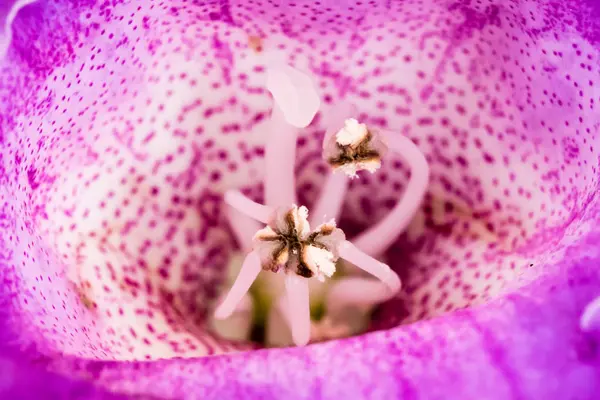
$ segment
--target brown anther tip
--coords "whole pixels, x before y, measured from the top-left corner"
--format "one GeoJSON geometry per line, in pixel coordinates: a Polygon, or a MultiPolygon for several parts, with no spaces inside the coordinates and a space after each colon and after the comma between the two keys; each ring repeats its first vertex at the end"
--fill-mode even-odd
{"type": "Polygon", "coordinates": [[[277,241],[279,240],[279,236],[277,235],[257,234],[256,237],[257,240],[264,241],[269,241],[267,242],[273,241],[277,241]]]}
{"type": "Polygon", "coordinates": [[[329,235],[334,231],[336,227],[335,226],[330,224],[327,224],[322,226],[319,233],[322,235],[329,235]]]}
{"type": "Polygon", "coordinates": [[[314,276],[314,273],[303,263],[299,263],[296,270],[296,274],[305,278],[310,278],[314,276]]]}
{"type": "Polygon", "coordinates": [[[311,232],[307,219],[308,211],[305,207],[294,206],[290,209],[279,209],[275,214],[273,221],[266,227],[257,232],[254,238],[255,249],[261,252],[261,265],[263,270],[276,272],[282,270],[307,278],[318,276],[321,281],[326,276],[330,277],[335,270],[335,263],[338,257],[335,248],[338,239],[335,233],[337,229],[333,221],[324,224],[311,232]],[[315,250],[320,248],[321,252],[315,250]]]}
{"type": "Polygon", "coordinates": [[[338,168],[348,164],[356,163],[381,162],[381,153],[373,147],[373,142],[374,136],[370,131],[360,142],[347,145],[342,145],[335,143],[339,153],[333,157],[329,157],[327,160],[331,167],[338,168]]]}

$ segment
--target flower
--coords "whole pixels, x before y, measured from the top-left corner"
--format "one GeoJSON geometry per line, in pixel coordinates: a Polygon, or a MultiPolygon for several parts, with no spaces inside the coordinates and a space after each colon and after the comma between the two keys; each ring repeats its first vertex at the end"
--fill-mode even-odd
{"type": "MultiPolygon", "coordinates": [[[[0,205],[3,347],[11,346],[2,360],[3,376],[16,376],[1,389],[16,392],[43,375],[48,387],[70,388],[161,396],[209,398],[251,397],[322,398],[592,398],[598,391],[597,335],[579,328],[581,314],[600,291],[597,182],[598,160],[598,4],[593,1],[450,2],[308,2],[270,3],[250,0],[209,2],[119,2],[54,0],[25,6],[14,21],[12,41],[0,68],[0,205]],[[369,334],[310,346],[201,358],[243,348],[203,331],[203,321],[229,253],[235,248],[223,211],[221,196],[225,189],[240,189],[258,201],[263,168],[263,127],[272,107],[264,73],[268,57],[280,57],[314,77],[323,102],[314,122],[298,134],[297,204],[312,204],[323,181],[320,141],[330,115],[345,102],[356,105],[358,122],[410,137],[429,158],[432,183],[421,210],[406,233],[384,257],[404,281],[404,295],[379,308],[369,334]],[[30,371],[26,381],[13,371],[30,371]]],[[[374,175],[363,175],[351,182],[339,226],[365,226],[382,218],[400,197],[406,178],[403,162],[392,158],[374,175]]]]}

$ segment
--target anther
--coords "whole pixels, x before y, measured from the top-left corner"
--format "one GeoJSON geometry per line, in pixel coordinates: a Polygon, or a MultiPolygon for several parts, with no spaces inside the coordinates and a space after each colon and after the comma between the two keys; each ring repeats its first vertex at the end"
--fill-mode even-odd
{"type": "Polygon", "coordinates": [[[365,124],[359,123],[356,119],[350,118],[344,121],[344,126],[333,136],[328,139],[329,143],[326,144],[324,150],[324,157],[333,169],[342,171],[352,178],[357,177],[357,172],[364,170],[374,173],[381,165],[381,160],[387,150],[386,145],[381,140],[376,132],[369,130],[365,124]]]}
{"type": "Polygon", "coordinates": [[[421,203],[429,184],[429,165],[425,157],[414,143],[408,138],[399,134],[387,133],[387,142],[390,150],[404,159],[410,169],[411,175],[402,197],[386,217],[362,233],[352,242],[360,249],[371,255],[379,254],[390,246],[411,222],[421,203]]]}
{"type": "MultiPolygon", "coordinates": [[[[357,112],[349,109],[345,111],[345,120],[336,117],[327,132],[323,144],[323,156],[335,171],[329,175],[319,198],[316,203],[320,213],[326,212],[338,216],[341,206],[341,201],[330,200],[333,192],[346,193],[348,182],[344,175],[334,172],[340,169],[352,178],[361,170],[367,170],[373,173],[379,167],[384,153],[389,149],[401,156],[411,169],[411,176],[405,192],[390,214],[373,227],[362,233],[352,244],[348,242],[340,247],[341,257],[358,265],[367,254],[374,255],[379,254],[387,248],[410,223],[421,202],[428,184],[429,176],[429,168],[425,158],[412,141],[401,135],[386,134],[386,145],[380,133],[347,116],[357,112]]],[[[400,289],[400,281],[397,275],[388,268],[368,268],[375,265],[367,262],[363,268],[377,277],[379,281],[359,276],[344,277],[331,283],[326,299],[326,308],[329,315],[335,316],[351,307],[369,310],[374,306],[394,298],[400,289]]]]}
{"type": "MultiPolygon", "coordinates": [[[[372,129],[352,118],[346,118],[343,127],[338,129],[336,135],[326,134],[323,145],[323,156],[330,164],[334,171],[341,169],[351,177],[355,177],[360,170],[368,170],[373,172],[380,166],[382,157],[388,150],[400,156],[407,164],[411,173],[410,179],[402,197],[386,217],[370,228],[353,241],[356,246],[371,255],[379,254],[389,247],[406,228],[412,220],[422,201],[429,183],[429,165],[424,156],[415,144],[408,138],[402,135],[389,132],[379,132],[372,129]]],[[[334,187],[341,192],[345,191],[348,183],[332,174],[328,180],[322,192],[324,196],[328,196],[334,187]]],[[[319,206],[326,201],[322,197],[316,201],[319,206]]]]}
{"type": "MultiPolygon", "coordinates": [[[[395,294],[400,288],[399,278],[389,267],[364,253],[347,241],[343,232],[331,221],[322,224],[312,231],[308,221],[308,209],[293,205],[288,207],[280,207],[272,211],[266,227],[258,231],[254,237],[254,250],[248,255],[236,280],[229,294],[215,313],[216,317],[223,318],[229,316],[257,276],[260,269],[285,274],[285,294],[288,306],[287,317],[290,324],[294,341],[298,346],[308,343],[310,333],[310,320],[308,290],[308,278],[315,276],[320,280],[331,277],[335,271],[335,264],[339,257],[344,258],[381,280],[391,293],[395,294]]],[[[264,220],[264,207],[247,198],[238,192],[229,192],[225,197],[226,202],[248,216],[258,220],[264,220]]]]}

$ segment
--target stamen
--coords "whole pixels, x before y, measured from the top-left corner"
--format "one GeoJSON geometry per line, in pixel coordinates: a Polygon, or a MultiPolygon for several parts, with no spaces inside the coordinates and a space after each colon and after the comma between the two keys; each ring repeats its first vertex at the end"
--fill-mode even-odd
{"type": "Polygon", "coordinates": [[[255,252],[251,252],[246,257],[243,263],[239,274],[230,290],[222,303],[216,310],[214,314],[216,319],[226,319],[232,314],[241,300],[248,291],[261,269],[260,260],[258,254],[255,252]]]}
{"type": "Polygon", "coordinates": [[[314,225],[318,221],[328,220],[332,219],[335,220],[339,219],[341,211],[348,185],[347,183],[348,179],[346,175],[342,173],[331,173],[326,179],[321,192],[314,206],[314,210],[311,214],[310,223],[314,225]]]}
{"type": "Polygon", "coordinates": [[[345,240],[338,248],[341,258],[342,258],[350,262],[366,272],[374,276],[386,285],[391,293],[395,294],[400,290],[401,284],[399,277],[389,266],[375,259],[359,249],[349,241],[345,240]]]}
{"type": "Polygon", "coordinates": [[[287,273],[295,273],[304,277],[309,278],[315,275],[320,280],[331,276],[335,271],[335,263],[339,257],[337,246],[345,240],[345,236],[341,230],[337,229],[333,221],[327,224],[320,225],[312,233],[307,219],[309,211],[304,207],[291,206],[291,208],[279,207],[266,227],[258,231],[254,237],[254,248],[260,254],[262,268],[267,271],[278,272],[283,269],[287,273]]]}
{"type": "Polygon", "coordinates": [[[273,212],[272,208],[255,202],[250,199],[238,191],[230,190],[225,193],[224,198],[225,203],[249,217],[266,224],[270,221],[273,212]]]}
{"type": "MultiPolygon", "coordinates": [[[[246,293],[241,299],[230,316],[224,319],[218,319],[216,318],[211,321],[212,329],[221,336],[227,339],[239,341],[244,341],[249,339],[252,325],[253,301],[251,297],[246,293]]],[[[220,301],[224,301],[224,296],[221,296],[220,301]]]]}
{"type": "Polygon", "coordinates": [[[292,336],[295,344],[299,346],[306,345],[310,339],[310,312],[309,301],[308,280],[293,274],[286,274],[285,279],[286,296],[288,303],[287,317],[291,326],[292,336]]]}
{"type": "Polygon", "coordinates": [[[370,255],[379,254],[389,247],[406,228],[412,220],[421,203],[427,189],[429,180],[429,166],[424,156],[411,140],[401,135],[395,135],[387,141],[389,148],[403,158],[407,163],[411,172],[411,176],[402,198],[385,218],[361,234],[353,241],[356,246],[370,255]]]}
{"type": "Polygon", "coordinates": [[[580,318],[580,326],[581,330],[588,332],[597,330],[600,331],[600,296],[598,296],[587,305],[584,310],[580,318]]]}
{"type": "Polygon", "coordinates": [[[266,172],[265,181],[265,201],[268,206],[277,207],[296,203],[294,164],[291,160],[295,160],[297,133],[297,128],[304,128],[312,121],[320,106],[320,100],[310,78],[301,72],[287,65],[272,66],[268,71],[267,88],[271,93],[275,101],[270,122],[270,132],[265,151],[266,172]]]}
{"type": "MultiPolygon", "coordinates": [[[[407,163],[411,172],[411,177],[402,198],[385,218],[362,234],[354,240],[355,245],[371,255],[379,254],[389,247],[406,228],[413,218],[422,201],[429,182],[429,166],[426,159],[414,143],[408,138],[398,134],[389,133],[385,144],[380,132],[370,129],[351,117],[344,120],[344,126],[334,134],[329,131],[325,136],[323,144],[323,157],[327,160],[334,170],[340,169],[353,178],[358,171],[365,169],[373,173],[380,165],[381,158],[388,149],[393,151],[402,157],[407,163]]],[[[323,203],[327,204],[330,188],[326,185],[323,194],[317,202],[319,213],[323,203]]],[[[335,184],[338,190],[344,191],[346,182],[339,180],[329,184],[335,184]]],[[[333,175],[329,180],[335,180],[333,175]]]]}
{"type": "MultiPolygon", "coordinates": [[[[347,190],[348,184],[348,177],[344,172],[332,173],[327,177],[320,194],[314,206],[311,215],[310,223],[314,225],[326,220],[333,219],[338,220],[341,213],[341,210],[347,190]]],[[[350,115],[356,114],[356,109],[347,103],[338,106],[333,113],[326,115],[328,128],[323,141],[323,153],[326,154],[328,145],[333,141],[335,143],[335,137],[339,130],[339,126],[345,122],[350,115]]]]}
{"type": "MultiPolygon", "coordinates": [[[[403,197],[388,216],[378,224],[360,235],[355,245],[347,241],[339,248],[341,257],[347,259],[369,273],[376,276],[380,281],[359,277],[343,278],[332,283],[326,300],[327,315],[335,315],[350,308],[359,307],[368,311],[375,305],[390,300],[400,291],[400,279],[389,267],[368,256],[377,254],[386,249],[408,225],[421,202],[428,184],[429,172],[427,161],[412,142],[401,135],[391,144],[391,148],[397,152],[408,162],[411,169],[411,179],[403,197]],[[357,248],[365,249],[364,253],[357,248]]],[[[340,178],[341,174],[336,174],[335,169],[340,169],[351,177],[355,176],[357,171],[364,169],[374,172],[380,166],[380,158],[387,149],[379,137],[373,140],[373,136],[378,134],[352,118],[345,118],[344,127],[336,132],[327,131],[323,143],[323,151],[324,157],[334,169],[334,173],[330,174],[319,198],[316,203],[317,217],[329,212],[337,217],[343,200],[335,195],[336,191],[345,195],[348,181],[340,178]],[[372,156],[370,165],[364,162],[366,154],[372,156]]],[[[339,126],[341,122],[338,114],[333,121],[339,126]]],[[[351,115],[346,111],[345,115],[351,115]]]]}
{"type": "Polygon", "coordinates": [[[352,334],[352,328],[347,324],[334,321],[329,317],[327,316],[321,320],[316,322],[311,323],[311,341],[318,342],[333,339],[337,339],[347,337],[352,334]]]}
{"type": "Polygon", "coordinates": [[[260,229],[260,224],[255,220],[246,216],[233,207],[229,207],[225,212],[226,217],[232,229],[239,247],[245,252],[251,251],[252,247],[252,237],[253,233],[260,229]]]}
{"type": "Polygon", "coordinates": [[[344,121],[344,126],[334,135],[330,137],[326,136],[324,147],[324,157],[334,170],[341,170],[351,178],[357,177],[357,171],[366,170],[373,173],[381,166],[381,159],[387,151],[387,148],[376,132],[369,130],[365,124],[361,124],[355,119],[349,118],[344,121]]]}
{"type": "Polygon", "coordinates": [[[321,279],[332,276],[335,271],[335,263],[340,256],[380,279],[386,286],[391,295],[395,295],[400,288],[400,281],[397,275],[386,265],[365,254],[345,239],[345,235],[332,221],[323,224],[311,232],[308,220],[308,210],[304,207],[279,207],[269,218],[265,218],[265,209],[270,209],[252,201],[239,192],[228,192],[225,196],[227,202],[248,216],[267,220],[268,226],[258,231],[254,237],[254,251],[249,254],[238,277],[225,301],[217,310],[217,317],[228,316],[255,279],[261,266],[266,270],[277,272],[284,271],[287,303],[286,318],[290,324],[294,341],[298,345],[305,345],[310,339],[310,311],[308,291],[308,278],[314,275],[321,279]]]}
{"type": "Polygon", "coordinates": [[[332,283],[326,298],[326,308],[329,314],[336,314],[341,310],[349,306],[370,308],[375,305],[383,303],[393,298],[398,293],[391,290],[387,285],[383,284],[379,281],[368,278],[358,277],[345,277],[332,283]]]}

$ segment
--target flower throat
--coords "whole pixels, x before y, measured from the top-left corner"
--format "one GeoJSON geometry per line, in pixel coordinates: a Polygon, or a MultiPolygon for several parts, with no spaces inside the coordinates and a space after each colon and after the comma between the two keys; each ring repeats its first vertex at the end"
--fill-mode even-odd
{"type": "Polygon", "coordinates": [[[428,185],[429,169],[426,159],[412,141],[401,135],[375,131],[353,118],[349,110],[335,115],[324,137],[322,157],[332,169],[311,212],[306,206],[298,205],[295,190],[294,164],[298,131],[309,125],[320,108],[319,97],[310,77],[287,65],[271,65],[268,71],[267,86],[274,100],[265,152],[266,173],[264,180],[265,204],[256,203],[238,191],[230,190],[224,196],[229,221],[244,254],[243,261],[231,264],[239,270],[226,295],[222,296],[214,313],[216,331],[229,338],[262,340],[267,346],[304,345],[313,342],[352,335],[364,329],[364,321],[374,307],[398,295],[402,285],[398,275],[377,258],[391,245],[410,223],[422,200],[428,185]],[[336,223],[341,213],[343,198],[348,189],[349,180],[355,178],[362,170],[375,174],[388,151],[396,153],[406,161],[411,171],[410,181],[402,198],[385,218],[350,241],[336,223]],[[240,332],[240,315],[246,315],[245,328],[240,332]]]}

